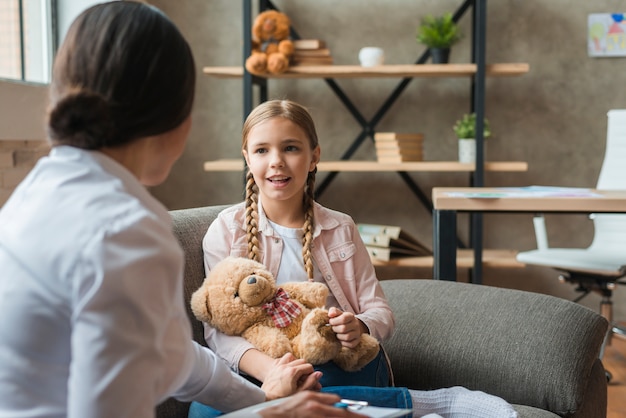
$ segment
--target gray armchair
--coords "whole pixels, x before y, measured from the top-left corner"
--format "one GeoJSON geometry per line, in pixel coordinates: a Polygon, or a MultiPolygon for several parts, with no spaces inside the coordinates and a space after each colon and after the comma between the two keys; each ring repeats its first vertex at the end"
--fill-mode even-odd
{"type": "MultiPolygon", "coordinates": [[[[460,283],[428,280],[389,280],[381,282],[397,320],[397,329],[392,338],[384,344],[391,360],[397,386],[426,390],[458,385],[500,396],[513,404],[521,417],[606,417],[607,383],[604,369],[598,357],[608,326],[607,321],[594,311],[569,301],[545,295],[521,291],[460,283]]],[[[174,229],[186,253],[185,284],[185,302],[187,306],[191,293],[199,287],[204,277],[201,241],[210,223],[224,206],[218,206],[172,211],[174,229]]],[[[188,405],[170,398],[156,409],[158,418],[183,418],[187,416],[188,405]]],[[[194,338],[204,344],[202,326],[189,311],[194,338]]]]}

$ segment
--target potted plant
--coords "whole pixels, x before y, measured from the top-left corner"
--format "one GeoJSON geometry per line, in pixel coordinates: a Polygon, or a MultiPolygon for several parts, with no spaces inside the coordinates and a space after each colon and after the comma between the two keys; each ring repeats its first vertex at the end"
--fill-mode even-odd
{"type": "Polygon", "coordinates": [[[462,34],[457,24],[454,22],[451,14],[449,13],[440,16],[436,16],[428,15],[423,18],[417,33],[417,41],[427,46],[430,50],[431,58],[433,63],[447,63],[449,59],[450,48],[462,38],[462,34]]]}
{"type": "MultiPolygon", "coordinates": [[[[476,113],[469,113],[471,114],[466,114],[460,119],[455,122],[453,129],[459,141],[459,161],[463,163],[475,163],[476,157],[476,144],[475,140],[476,136],[476,113]]],[[[491,136],[491,133],[488,120],[485,117],[483,124],[483,138],[485,139],[491,136]]]]}

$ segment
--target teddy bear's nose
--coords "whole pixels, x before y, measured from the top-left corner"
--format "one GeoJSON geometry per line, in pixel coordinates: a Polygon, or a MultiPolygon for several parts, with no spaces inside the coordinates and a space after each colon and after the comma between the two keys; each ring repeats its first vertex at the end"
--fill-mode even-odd
{"type": "Polygon", "coordinates": [[[254,276],[250,276],[247,281],[248,284],[255,284],[257,281],[256,277],[254,276]]]}

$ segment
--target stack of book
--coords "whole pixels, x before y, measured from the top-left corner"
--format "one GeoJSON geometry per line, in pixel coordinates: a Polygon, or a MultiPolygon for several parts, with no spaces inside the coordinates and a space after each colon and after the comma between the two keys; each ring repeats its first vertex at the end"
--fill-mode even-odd
{"type": "Polygon", "coordinates": [[[431,256],[433,252],[417,239],[405,231],[399,226],[358,223],[357,228],[371,258],[382,261],[388,261],[393,258],[398,257],[410,257],[431,256]]]}
{"type": "Polygon", "coordinates": [[[294,53],[291,60],[293,66],[314,65],[329,65],[333,64],[333,59],[328,48],[323,40],[315,39],[302,39],[293,41],[294,47],[294,53]]]}
{"type": "Polygon", "coordinates": [[[376,132],[374,136],[377,159],[378,162],[385,163],[396,163],[414,161],[423,161],[423,134],[419,133],[376,132]]]}

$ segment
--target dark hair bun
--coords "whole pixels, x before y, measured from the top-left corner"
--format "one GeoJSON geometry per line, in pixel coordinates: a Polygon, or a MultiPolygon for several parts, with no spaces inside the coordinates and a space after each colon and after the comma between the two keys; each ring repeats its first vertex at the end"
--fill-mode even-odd
{"type": "Polygon", "coordinates": [[[110,143],[109,139],[114,135],[114,124],[109,106],[101,96],[87,92],[80,92],[66,96],[49,112],[48,129],[50,138],[54,143],[69,145],[85,149],[98,149],[110,143]]]}

